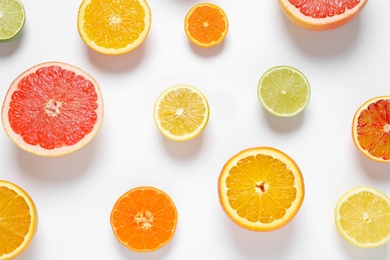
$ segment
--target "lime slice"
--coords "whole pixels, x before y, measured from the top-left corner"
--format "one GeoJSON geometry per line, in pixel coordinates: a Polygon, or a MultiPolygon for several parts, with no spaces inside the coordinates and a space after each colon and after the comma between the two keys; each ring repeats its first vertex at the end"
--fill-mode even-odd
{"type": "Polygon", "coordinates": [[[26,18],[24,8],[22,4],[19,0],[0,0],[0,42],[4,42],[13,40],[21,31],[24,25],[26,18]]]}
{"type": "Polygon", "coordinates": [[[258,86],[258,96],[261,103],[268,112],[276,116],[287,117],[295,116],[304,110],[310,99],[310,86],[308,81],[304,75],[298,70],[289,66],[276,66],[265,72],[260,79],[258,86]]]}

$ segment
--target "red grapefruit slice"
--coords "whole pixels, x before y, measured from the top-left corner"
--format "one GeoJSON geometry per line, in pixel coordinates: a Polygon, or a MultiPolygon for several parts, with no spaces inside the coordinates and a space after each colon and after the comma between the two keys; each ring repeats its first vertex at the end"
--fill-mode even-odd
{"type": "Polygon", "coordinates": [[[37,155],[53,157],[67,154],[76,151],[91,141],[100,127],[103,117],[103,101],[101,91],[95,79],[80,69],[71,65],[59,62],[47,62],[32,67],[15,79],[9,88],[4,100],[2,110],[2,123],[7,134],[12,141],[23,150],[37,155]]]}
{"type": "Polygon", "coordinates": [[[334,29],[339,27],[349,22],[358,15],[366,4],[368,0],[278,0],[283,12],[291,21],[300,26],[307,29],[316,31],[334,29]]]}

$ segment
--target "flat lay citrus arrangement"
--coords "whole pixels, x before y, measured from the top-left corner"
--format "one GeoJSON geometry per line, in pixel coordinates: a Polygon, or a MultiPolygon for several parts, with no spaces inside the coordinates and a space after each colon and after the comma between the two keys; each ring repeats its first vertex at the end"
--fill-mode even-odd
{"type": "MultiPolygon", "coordinates": [[[[382,189],[388,180],[390,156],[390,94],[374,92],[375,84],[363,94],[356,91],[335,90],[332,86],[352,80],[345,63],[335,79],[323,68],[334,61],[320,52],[309,55],[303,50],[274,48],[271,37],[257,29],[265,25],[270,32],[280,29],[268,21],[258,25],[251,20],[265,17],[240,13],[243,7],[221,1],[181,3],[164,3],[173,7],[162,10],[160,3],[144,0],[82,0],[72,5],[73,21],[71,32],[59,28],[65,20],[61,15],[50,21],[64,38],[61,47],[51,43],[47,28],[28,22],[32,4],[19,0],[0,0],[0,64],[13,58],[21,60],[0,77],[9,81],[3,87],[2,122],[5,139],[1,145],[7,165],[15,165],[16,173],[0,173],[0,259],[14,259],[28,250],[37,236],[41,236],[29,258],[53,249],[44,245],[45,232],[52,232],[54,222],[58,238],[67,232],[73,232],[72,249],[76,243],[86,252],[97,249],[132,258],[149,254],[159,254],[157,258],[169,257],[176,253],[197,259],[208,256],[203,247],[218,235],[238,247],[244,244],[248,255],[239,250],[231,259],[266,256],[262,252],[279,251],[268,255],[271,259],[283,259],[283,246],[305,232],[312,232],[323,227],[308,227],[318,223],[333,231],[340,240],[324,236],[323,243],[346,243],[346,251],[353,251],[357,248],[384,248],[390,244],[390,208],[389,189],[382,189]],[[32,53],[56,50],[60,54],[45,61],[19,54],[18,48],[27,48],[27,39],[37,38],[39,29],[47,36],[32,53]],[[341,169],[358,170],[380,175],[381,181],[365,175],[360,186],[353,187],[356,179],[343,180],[341,169]],[[352,145],[347,154],[360,162],[353,165],[339,165],[346,159],[329,153],[337,141],[337,146],[352,145]],[[255,51],[276,54],[271,64],[253,52],[249,56],[245,48],[254,48],[251,38],[266,43],[255,51]],[[322,75],[334,99],[322,101],[324,91],[319,84],[322,75]],[[249,86],[237,79],[254,71],[249,86]],[[334,200],[331,208],[318,200],[325,195],[334,200]],[[350,111],[348,128],[337,119],[350,111]],[[355,94],[362,98],[360,106],[350,105],[355,94]],[[80,47],[80,52],[62,50],[63,46],[80,47]],[[336,134],[349,136],[342,145],[336,134]],[[70,207],[62,221],[55,218],[70,207]],[[69,172],[69,176],[80,174],[78,178],[57,176],[69,172]],[[149,71],[140,70],[144,62],[148,64],[149,71]],[[252,104],[259,120],[247,106],[252,104]],[[182,249],[184,243],[192,243],[191,248],[182,249]],[[314,73],[310,66],[318,66],[318,73],[314,73]],[[94,184],[80,189],[87,181],[94,184]],[[67,190],[65,198],[58,195],[67,190]],[[316,217],[308,213],[315,210],[316,217]],[[332,169],[324,176],[327,167],[332,169]],[[183,51],[189,52],[183,59],[183,51]],[[240,67],[250,68],[243,72],[240,67]]],[[[272,19],[286,19],[291,36],[305,35],[305,40],[318,43],[317,50],[327,45],[320,43],[345,28],[358,18],[368,4],[368,0],[274,0],[274,5],[281,16],[272,19]]],[[[386,250],[373,255],[367,254],[369,260],[386,258],[386,250]]],[[[348,46],[356,37],[344,46],[345,52],[357,51],[348,46]]],[[[222,248],[218,248],[218,257],[226,258],[222,248]]],[[[360,73],[362,84],[369,82],[362,79],[370,73],[360,73]]],[[[288,38],[278,37],[279,42],[289,42],[288,38]]],[[[337,61],[353,57],[348,53],[337,61]]],[[[77,255],[75,259],[85,259],[85,255],[77,255]]],[[[39,14],[31,13],[36,22],[39,14]]]]}

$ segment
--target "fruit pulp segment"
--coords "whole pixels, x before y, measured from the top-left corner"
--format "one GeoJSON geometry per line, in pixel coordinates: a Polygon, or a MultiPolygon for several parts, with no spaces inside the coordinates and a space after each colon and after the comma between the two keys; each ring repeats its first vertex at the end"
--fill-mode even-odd
{"type": "Polygon", "coordinates": [[[379,100],[369,105],[366,109],[362,111],[358,118],[357,129],[358,141],[361,147],[373,156],[386,160],[390,160],[390,100],[379,100]]]}
{"type": "Polygon", "coordinates": [[[145,24],[144,20],[145,16],[145,11],[142,5],[137,1],[122,1],[100,0],[91,0],[90,4],[86,7],[84,15],[84,30],[90,40],[95,42],[99,46],[116,49],[124,48],[138,39],[140,35],[145,29],[145,24]]]}
{"type": "Polygon", "coordinates": [[[22,5],[21,5],[19,1],[0,0],[0,39],[6,39],[10,38],[18,33],[24,23],[24,9],[22,5]]]}
{"type": "Polygon", "coordinates": [[[28,232],[30,227],[31,221],[30,209],[28,205],[25,200],[14,191],[6,187],[0,187],[0,256],[11,253],[23,243],[25,236],[28,232]]]}
{"type": "Polygon", "coordinates": [[[200,43],[207,44],[218,41],[223,35],[227,28],[225,18],[221,11],[215,8],[208,6],[199,6],[193,10],[188,19],[188,30],[192,38],[200,43]]]}
{"type": "Polygon", "coordinates": [[[359,4],[361,0],[287,0],[298,9],[299,9],[302,14],[315,18],[324,18],[331,17],[345,13],[347,9],[350,10],[359,4]]]}
{"type": "Polygon", "coordinates": [[[227,192],[230,206],[235,210],[239,216],[253,222],[270,223],[285,216],[286,212],[291,206],[297,195],[297,190],[295,186],[295,178],[293,174],[282,161],[271,156],[259,154],[255,156],[249,156],[240,160],[234,167],[232,167],[226,180],[227,192]]]}
{"type": "Polygon", "coordinates": [[[22,137],[25,142],[31,145],[38,145],[46,149],[52,149],[61,147],[74,145],[92,131],[97,120],[97,114],[95,110],[98,108],[97,100],[98,98],[94,84],[82,76],[56,66],[50,66],[41,68],[20,80],[18,87],[12,94],[8,116],[11,127],[14,132],[22,137]]]}
{"type": "Polygon", "coordinates": [[[273,111],[279,114],[290,114],[302,108],[306,105],[309,94],[309,90],[307,86],[308,83],[306,81],[303,77],[292,70],[281,69],[279,70],[275,70],[271,72],[267,76],[263,78],[262,85],[260,91],[260,95],[267,107],[268,107],[273,111]]]}
{"type": "Polygon", "coordinates": [[[158,117],[161,123],[162,128],[176,136],[181,136],[195,132],[205,119],[206,109],[203,99],[197,93],[185,88],[181,88],[170,92],[160,101],[159,108],[158,117]]]}
{"type": "Polygon", "coordinates": [[[113,225],[120,240],[132,248],[136,248],[140,250],[145,250],[158,247],[166,242],[172,235],[176,224],[175,219],[176,219],[174,207],[169,200],[162,194],[152,190],[137,190],[121,198],[116,206],[113,215],[113,225]]]}
{"type": "Polygon", "coordinates": [[[343,229],[348,235],[350,237],[362,244],[379,242],[390,235],[390,206],[386,201],[370,192],[366,191],[355,194],[348,198],[348,200],[343,203],[340,208],[340,224],[343,229]]]}

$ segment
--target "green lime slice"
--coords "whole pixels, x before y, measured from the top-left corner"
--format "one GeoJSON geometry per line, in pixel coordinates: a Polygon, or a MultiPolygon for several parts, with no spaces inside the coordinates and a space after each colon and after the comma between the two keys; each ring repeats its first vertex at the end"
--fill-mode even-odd
{"type": "Polygon", "coordinates": [[[24,25],[26,17],[24,8],[22,4],[19,0],[0,0],[0,42],[5,42],[13,40],[21,31],[24,25]]]}
{"type": "Polygon", "coordinates": [[[288,66],[276,66],[265,72],[260,79],[258,86],[258,97],[263,107],[270,113],[276,116],[285,117],[291,117],[296,115],[305,109],[309,101],[311,92],[309,83],[304,74],[295,68],[288,66]]]}

